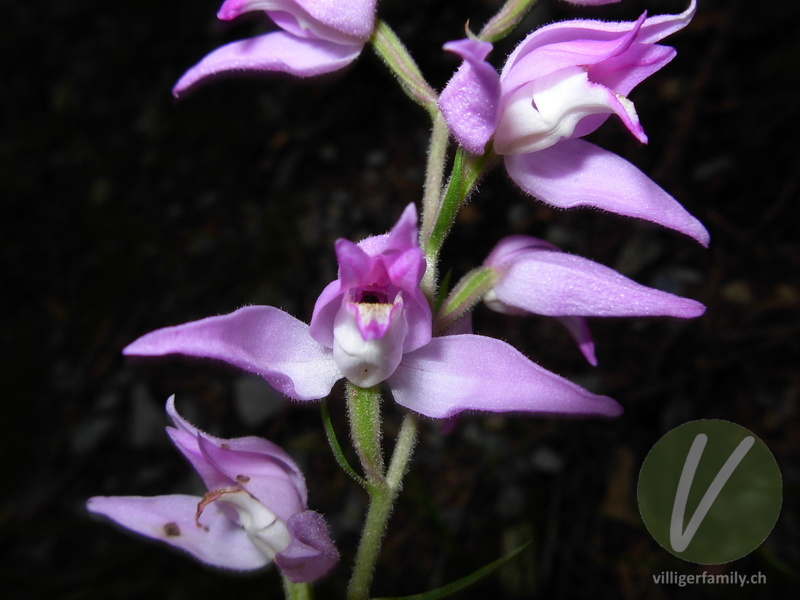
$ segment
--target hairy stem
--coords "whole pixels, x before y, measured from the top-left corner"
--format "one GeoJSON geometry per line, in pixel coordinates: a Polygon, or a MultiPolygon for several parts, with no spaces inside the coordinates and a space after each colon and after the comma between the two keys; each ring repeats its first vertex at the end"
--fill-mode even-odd
{"type": "Polygon", "coordinates": [[[347,595],[347,600],[367,600],[375,566],[386,527],[394,502],[401,487],[402,479],[405,473],[415,445],[417,429],[416,419],[413,415],[407,414],[400,429],[388,470],[384,481],[368,488],[370,504],[358,549],[355,563],[347,595]]]}
{"type": "Polygon", "coordinates": [[[284,592],[286,600],[313,600],[313,590],[310,584],[306,583],[292,583],[287,577],[283,576],[283,582],[284,592]]]}

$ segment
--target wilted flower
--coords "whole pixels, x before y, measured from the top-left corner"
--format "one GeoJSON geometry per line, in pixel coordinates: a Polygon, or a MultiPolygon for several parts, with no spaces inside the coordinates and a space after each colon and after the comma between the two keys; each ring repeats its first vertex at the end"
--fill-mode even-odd
{"type": "Polygon", "coordinates": [[[302,77],[323,74],[343,68],[357,57],[371,34],[374,26],[376,0],[353,0],[346,2],[335,0],[225,0],[217,15],[221,20],[231,20],[246,12],[262,11],[283,30],[231,43],[214,50],[183,75],[172,91],[176,95],[203,78],[228,71],[279,71],[302,77]]]}
{"type": "Polygon", "coordinates": [[[237,570],[255,570],[274,561],[288,579],[294,583],[310,582],[327,573],[338,561],[338,553],[330,538],[324,518],[318,513],[307,510],[307,489],[302,473],[286,452],[271,442],[257,437],[229,439],[216,438],[198,430],[179,415],[172,396],[167,403],[167,412],[175,426],[166,428],[171,440],[202,478],[209,492],[201,497],[180,494],[151,497],[93,497],[86,504],[90,511],[107,517],[127,529],[186,551],[199,560],[213,566],[237,570]]]}
{"type": "Polygon", "coordinates": [[[440,96],[440,107],[454,137],[469,153],[483,153],[490,139],[495,153],[503,156],[508,174],[524,191],[556,207],[565,208],[586,205],[649,221],[683,232],[707,246],[708,234],[704,227],[675,200],[635,166],[612,153],[579,138],[596,130],[611,114],[616,114],[639,141],[647,140],[634,107],[627,96],[636,85],[668,63],[675,56],[675,49],[655,43],[687,25],[696,11],[694,0],[684,13],[646,18],[646,12],[635,22],[608,22],[581,20],[559,22],[538,29],[525,38],[510,55],[500,75],[485,60],[492,47],[489,43],[469,38],[444,45],[465,60],[440,96]]]}
{"type": "Polygon", "coordinates": [[[706,308],[698,302],[639,284],[610,268],[585,258],[563,252],[551,243],[530,236],[516,235],[505,238],[498,243],[483,263],[496,274],[492,289],[483,298],[489,307],[499,312],[514,314],[531,313],[559,318],[575,338],[590,364],[596,364],[593,345],[584,317],[667,316],[681,318],[694,318],[703,314],[706,308]]]}
{"type": "Polygon", "coordinates": [[[425,271],[425,260],[417,243],[416,211],[414,205],[409,205],[394,228],[387,234],[371,237],[357,244],[341,239],[336,244],[340,277],[326,287],[316,303],[310,327],[281,310],[267,306],[248,306],[229,314],[150,332],[123,350],[126,355],[158,356],[176,353],[222,360],[264,377],[274,388],[299,401],[327,397],[336,381],[343,377],[359,387],[386,383],[398,404],[427,416],[442,419],[466,410],[591,414],[617,416],[622,410],[613,399],[592,393],[536,365],[511,346],[492,337],[464,334],[431,337],[432,312],[418,285],[425,271]]]}

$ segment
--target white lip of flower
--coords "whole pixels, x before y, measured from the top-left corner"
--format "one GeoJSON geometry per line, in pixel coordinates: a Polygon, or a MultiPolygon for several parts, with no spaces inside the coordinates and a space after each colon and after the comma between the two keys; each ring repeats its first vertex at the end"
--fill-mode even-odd
{"type": "Polygon", "coordinates": [[[286,549],[291,542],[291,536],[284,521],[280,519],[263,504],[242,488],[236,487],[211,490],[206,494],[198,505],[196,519],[199,525],[199,518],[207,504],[216,501],[224,503],[232,507],[237,512],[239,525],[245,530],[249,539],[271,562],[277,554],[286,549]]]}
{"type": "MultiPolygon", "coordinates": [[[[392,303],[355,301],[349,292],[345,298],[334,320],[334,334],[333,357],[343,375],[351,382],[360,387],[371,387],[383,381],[393,374],[403,357],[403,344],[408,328],[403,313],[403,303],[402,294],[398,292],[392,303]],[[366,329],[372,323],[386,328],[382,336],[366,340],[359,325],[366,329]]],[[[375,292],[368,290],[360,290],[355,293],[361,299],[383,299],[385,293],[375,292]]]]}
{"type": "Polygon", "coordinates": [[[589,81],[587,71],[579,65],[557,71],[549,75],[535,79],[514,91],[505,102],[495,134],[494,147],[498,154],[523,154],[543,150],[572,135],[577,125],[583,118],[593,114],[611,114],[615,112],[609,103],[609,95],[613,94],[634,121],[638,120],[633,104],[625,97],[615,93],[601,85],[589,81]]]}

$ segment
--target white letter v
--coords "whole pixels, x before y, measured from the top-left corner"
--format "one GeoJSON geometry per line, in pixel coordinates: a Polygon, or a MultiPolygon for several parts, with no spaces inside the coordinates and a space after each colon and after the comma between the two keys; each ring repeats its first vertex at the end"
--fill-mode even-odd
{"type": "Polygon", "coordinates": [[[698,528],[727,481],[754,443],[754,436],[749,436],[743,439],[729,457],[715,477],[700,501],[685,530],[682,529],[687,501],[696,470],[707,442],[708,436],[701,433],[695,437],[684,464],[675,497],[670,527],[670,544],[675,552],[683,552],[691,542],[698,528]]]}

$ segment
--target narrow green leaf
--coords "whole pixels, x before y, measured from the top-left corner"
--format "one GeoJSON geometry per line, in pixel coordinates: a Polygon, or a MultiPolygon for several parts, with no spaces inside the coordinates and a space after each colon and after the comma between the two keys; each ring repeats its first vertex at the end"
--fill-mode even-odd
{"type": "Polygon", "coordinates": [[[343,470],[353,479],[363,487],[367,488],[367,483],[365,479],[358,475],[349,463],[339,443],[331,420],[327,402],[327,399],[322,399],[320,404],[323,423],[328,441],[336,461],[343,470]]]}
{"type": "Polygon", "coordinates": [[[531,542],[528,542],[505,555],[468,575],[454,582],[427,592],[408,596],[385,598],[377,598],[372,600],[438,600],[451,595],[475,583],[485,577],[504,564],[519,554],[529,546],[531,542]]]}

